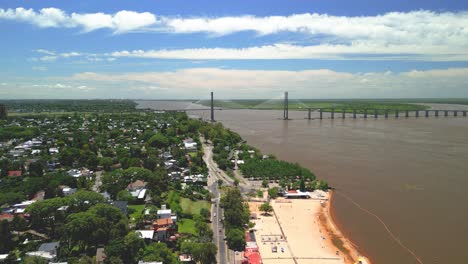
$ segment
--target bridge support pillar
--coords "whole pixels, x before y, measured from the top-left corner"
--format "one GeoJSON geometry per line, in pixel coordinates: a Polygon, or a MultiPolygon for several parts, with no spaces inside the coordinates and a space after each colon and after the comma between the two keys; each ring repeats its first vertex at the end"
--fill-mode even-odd
{"type": "Polygon", "coordinates": [[[409,112],[407,109],[405,112],[405,117],[408,118],[409,116],[409,112]]]}
{"type": "Polygon", "coordinates": [[[284,95],[284,111],[283,118],[284,120],[288,120],[289,119],[288,116],[288,92],[285,92],[284,95]]]}
{"type": "Polygon", "coordinates": [[[399,118],[399,112],[397,109],[395,112],[395,118],[399,118]]]}
{"type": "Polygon", "coordinates": [[[367,116],[367,109],[365,109],[364,112],[364,117],[366,120],[367,116]]]}
{"type": "Polygon", "coordinates": [[[212,91],[211,93],[211,122],[215,122],[214,115],[214,96],[212,91]]]}
{"type": "Polygon", "coordinates": [[[387,120],[388,116],[388,110],[385,110],[384,116],[387,120]]]}
{"type": "Polygon", "coordinates": [[[331,110],[331,119],[334,119],[334,113],[335,109],[333,107],[331,110]]]}
{"type": "Polygon", "coordinates": [[[427,110],[425,110],[425,116],[426,118],[429,117],[429,111],[427,110]]]}
{"type": "Polygon", "coordinates": [[[457,117],[458,115],[458,111],[456,109],[454,112],[454,116],[457,117]]]}
{"type": "Polygon", "coordinates": [[[444,116],[447,117],[448,115],[448,111],[446,109],[444,112],[444,116]]]}
{"type": "Polygon", "coordinates": [[[308,108],[308,118],[310,121],[311,117],[311,110],[312,109],[308,108]]]}
{"type": "Polygon", "coordinates": [[[345,119],[346,117],[346,109],[342,109],[342,118],[345,119]]]}
{"type": "Polygon", "coordinates": [[[463,111],[463,116],[466,117],[467,115],[467,111],[463,111]]]}
{"type": "Polygon", "coordinates": [[[435,110],[435,117],[439,117],[439,110],[435,110]]]}
{"type": "Polygon", "coordinates": [[[319,109],[320,119],[323,119],[323,113],[322,109],[319,109]]]}
{"type": "Polygon", "coordinates": [[[374,118],[377,119],[378,117],[378,110],[376,109],[374,109],[374,118]]]}
{"type": "Polygon", "coordinates": [[[356,109],[353,109],[353,118],[356,119],[356,109]]]}
{"type": "Polygon", "coordinates": [[[416,110],[415,115],[416,118],[420,117],[419,116],[419,112],[420,111],[416,110]]]}

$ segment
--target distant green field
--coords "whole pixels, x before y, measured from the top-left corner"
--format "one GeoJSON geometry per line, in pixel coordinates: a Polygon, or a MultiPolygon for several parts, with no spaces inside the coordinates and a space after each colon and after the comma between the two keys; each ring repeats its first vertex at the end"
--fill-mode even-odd
{"type": "Polygon", "coordinates": [[[196,231],[194,223],[194,220],[185,218],[183,218],[178,220],[178,232],[181,233],[196,235],[196,231]]]}
{"type": "Polygon", "coordinates": [[[180,201],[180,205],[182,209],[185,214],[190,214],[192,215],[199,214],[201,208],[205,208],[209,210],[211,210],[211,206],[209,202],[205,201],[193,201],[189,199],[185,198],[181,198],[180,201]]]}
{"type": "MultiPolygon", "coordinates": [[[[290,110],[306,110],[309,108],[319,108],[327,112],[331,111],[333,109],[340,112],[344,109],[349,113],[355,110],[359,113],[363,113],[366,108],[370,113],[376,110],[380,113],[384,113],[386,111],[392,112],[399,111],[412,111],[429,109],[429,106],[418,104],[426,101],[422,99],[355,99],[320,100],[314,99],[290,99],[288,105],[290,110]]],[[[247,109],[283,109],[283,100],[276,99],[278,100],[215,100],[214,103],[215,107],[247,109]]],[[[435,99],[428,99],[426,100],[433,100],[427,103],[450,103],[464,103],[468,104],[468,99],[466,100],[460,99],[456,101],[448,100],[444,101],[440,98],[437,102],[435,99]]],[[[201,101],[200,103],[204,105],[210,105],[210,101],[201,101]]]]}

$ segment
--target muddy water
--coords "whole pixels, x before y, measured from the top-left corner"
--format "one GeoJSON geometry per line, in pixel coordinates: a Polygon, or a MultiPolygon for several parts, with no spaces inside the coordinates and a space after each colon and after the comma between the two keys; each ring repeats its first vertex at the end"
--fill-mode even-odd
{"type": "MultiPolygon", "coordinates": [[[[237,132],[251,144],[282,159],[299,163],[311,169],[321,178],[328,180],[338,191],[333,203],[335,217],[345,234],[367,255],[377,264],[417,263],[412,255],[391,238],[382,224],[374,217],[360,209],[342,195],[347,196],[364,208],[379,217],[403,244],[421,258],[423,263],[468,263],[468,117],[446,117],[383,119],[344,119],[305,120],[306,112],[290,112],[290,121],[281,121],[282,111],[233,110],[216,112],[216,119],[237,132]]],[[[158,108],[158,102],[141,102],[142,106],[158,108]]],[[[172,107],[189,107],[186,102],[172,107]]],[[[210,114],[197,112],[196,114],[206,118],[210,114]]],[[[433,107],[441,110],[441,104],[433,107]]],[[[313,113],[312,117],[317,118],[319,114],[313,113]]]]}

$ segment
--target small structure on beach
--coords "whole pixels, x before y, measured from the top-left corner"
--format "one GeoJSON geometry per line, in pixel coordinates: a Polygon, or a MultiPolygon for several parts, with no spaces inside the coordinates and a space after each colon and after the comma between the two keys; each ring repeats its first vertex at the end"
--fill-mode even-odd
{"type": "Polygon", "coordinates": [[[288,190],[288,191],[284,193],[284,197],[289,198],[305,198],[307,199],[311,197],[310,192],[307,191],[303,192],[299,190],[288,190]]]}

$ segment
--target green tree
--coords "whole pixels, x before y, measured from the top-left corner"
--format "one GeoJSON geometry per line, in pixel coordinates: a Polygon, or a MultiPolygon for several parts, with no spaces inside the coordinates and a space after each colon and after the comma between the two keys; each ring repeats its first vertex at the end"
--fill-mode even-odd
{"type": "Polygon", "coordinates": [[[279,190],[278,187],[274,187],[269,189],[268,190],[268,195],[270,199],[275,199],[277,198],[279,194],[279,190]]]}
{"type": "Polygon", "coordinates": [[[317,180],[316,183],[316,189],[323,190],[324,190],[324,191],[329,189],[329,186],[327,182],[322,180],[317,180]]]}
{"type": "Polygon", "coordinates": [[[1,236],[0,243],[0,253],[3,254],[7,254],[9,251],[14,245],[12,240],[13,236],[12,236],[9,224],[7,220],[2,220],[4,221],[0,221],[0,238],[1,236]]]}
{"type": "Polygon", "coordinates": [[[177,263],[177,259],[175,254],[173,253],[171,249],[169,249],[165,243],[152,243],[143,250],[142,259],[144,261],[150,262],[151,261],[155,261],[162,262],[165,264],[175,264],[177,263]]]}
{"type": "Polygon", "coordinates": [[[122,201],[126,201],[130,203],[134,202],[135,201],[135,197],[132,196],[130,192],[126,190],[122,190],[117,193],[117,200],[122,201]]]}
{"type": "Polygon", "coordinates": [[[160,148],[164,148],[169,146],[169,141],[167,137],[160,133],[157,133],[150,138],[147,143],[151,146],[153,147],[160,148]]]}
{"type": "Polygon", "coordinates": [[[23,231],[27,230],[28,226],[28,222],[22,217],[15,215],[12,222],[11,221],[11,225],[13,229],[13,230],[18,231],[23,231]]]}
{"type": "Polygon", "coordinates": [[[216,245],[210,242],[204,243],[199,243],[184,241],[181,246],[181,251],[184,253],[190,254],[195,262],[200,263],[209,264],[216,263],[216,259],[217,249],[216,245]]]}
{"type": "Polygon", "coordinates": [[[41,177],[43,176],[44,168],[43,164],[40,162],[34,162],[29,165],[29,175],[33,177],[41,177]]]}
{"type": "Polygon", "coordinates": [[[208,219],[209,219],[211,214],[209,209],[203,207],[203,208],[200,209],[200,214],[203,218],[207,220],[208,219]]]}
{"type": "Polygon", "coordinates": [[[272,212],[273,212],[273,207],[269,204],[271,203],[266,202],[259,206],[260,211],[264,212],[264,214],[268,214],[272,212]]]}
{"type": "Polygon", "coordinates": [[[300,191],[302,192],[306,191],[306,188],[304,178],[301,178],[300,185],[300,191]]]}
{"type": "Polygon", "coordinates": [[[209,225],[204,221],[204,219],[197,215],[194,217],[195,223],[194,225],[198,235],[198,240],[201,242],[207,242],[211,241],[213,236],[213,232],[209,225]]]}
{"type": "Polygon", "coordinates": [[[99,159],[99,163],[102,167],[103,165],[104,170],[109,171],[112,165],[113,165],[113,161],[112,158],[108,157],[103,157],[99,159]]]}
{"type": "Polygon", "coordinates": [[[246,243],[243,229],[235,228],[233,228],[228,230],[226,235],[228,247],[233,250],[240,251],[244,250],[246,243]]]}

